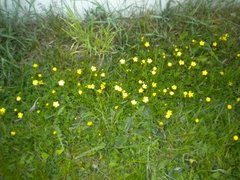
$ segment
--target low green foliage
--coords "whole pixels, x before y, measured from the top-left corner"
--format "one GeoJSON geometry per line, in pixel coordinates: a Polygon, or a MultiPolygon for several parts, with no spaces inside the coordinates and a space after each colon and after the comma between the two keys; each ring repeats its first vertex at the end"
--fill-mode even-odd
{"type": "Polygon", "coordinates": [[[25,23],[15,24],[16,29],[12,29],[10,34],[5,31],[14,25],[6,22],[6,17],[2,16],[4,31],[0,31],[1,84],[0,93],[0,178],[9,179],[17,178],[22,179],[34,178],[43,179],[188,179],[240,179],[239,137],[240,99],[240,51],[239,47],[240,5],[235,1],[223,7],[221,3],[217,4],[202,0],[200,5],[196,7],[196,1],[188,1],[161,13],[149,12],[128,17],[107,17],[88,14],[87,18],[92,17],[92,22],[78,20],[73,15],[65,17],[48,12],[48,17],[36,19],[38,26],[29,29],[29,33],[23,33],[30,24],[25,23]]]}

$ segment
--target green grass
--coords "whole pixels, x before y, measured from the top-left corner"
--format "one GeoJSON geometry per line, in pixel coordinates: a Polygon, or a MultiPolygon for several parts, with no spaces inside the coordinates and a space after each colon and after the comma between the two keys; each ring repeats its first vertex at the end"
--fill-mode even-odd
{"type": "Polygon", "coordinates": [[[169,7],[161,13],[153,10],[133,14],[127,17],[110,13],[99,7],[101,11],[91,10],[82,21],[69,10],[67,17],[50,11],[43,15],[34,14],[29,18],[29,12],[15,20],[16,13],[7,13],[1,10],[0,19],[0,58],[1,62],[0,73],[0,179],[147,179],[240,179],[240,157],[239,153],[240,143],[238,139],[240,131],[240,50],[239,46],[240,22],[240,4],[236,1],[189,1],[174,7],[169,7]],[[146,41],[151,45],[146,47],[146,41]],[[210,103],[205,100],[210,97],[210,103]],[[17,102],[17,97],[22,99],[17,102]]]}

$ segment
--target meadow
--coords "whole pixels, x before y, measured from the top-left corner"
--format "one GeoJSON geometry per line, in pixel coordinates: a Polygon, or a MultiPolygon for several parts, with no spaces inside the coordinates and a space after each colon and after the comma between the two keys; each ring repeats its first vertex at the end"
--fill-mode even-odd
{"type": "Polygon", "coordinates": [[[108,12],[101,6],[88,12],[83,19],[70,10],[66,15],[57,14],[50,10],[41,15],[28,12],[24,15],[19,16],[19,9],[12,13],[0,10],[0,164],[0,179],[145,179],[227,179],[232,180],[240,178],[240,83],[240,1],[202,0],[188,0],[176,6],[168,6],[162,13],[153,10],[134,12],[128,17],[122,16],[120,12],[108,12]]]}

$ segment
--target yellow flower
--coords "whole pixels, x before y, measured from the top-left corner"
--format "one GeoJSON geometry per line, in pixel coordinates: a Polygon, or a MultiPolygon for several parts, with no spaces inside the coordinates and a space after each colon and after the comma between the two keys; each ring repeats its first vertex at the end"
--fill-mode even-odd
{"type": "Polygon", "coordinates": [[[138,62],[138,57],[133,57],[133,62],[138,62]]]}
{"type": "Polygon", "coordinates": [[[228,104],[227,107],[228,110],[231,110],[232,109],[232,105],[228,104]]]}
{"type": "Polygon", "coordinates": [[[100,74],[101,77],[105,77],[106,76],[104,72],[100,74]]]}
{"type": "Polygon", "coordinates": [[[93,84],[88,84],[86,87],[89,89],[95,89],[95,85],[93,84]]]}
{"type": "Polygon", "coordinates": [[[114,108],[116,111],[119,107],[120,106],[115,106],[114,108]]]}
{"type": "Polygon", "coordinates": [[[22,100],[23,99],[19,96],[17,96],[16,98],[16,102],[17,100],[18,102],[22,100]]]}
{"type": "Polygon", "coordinates": [[[145,47],[149,47],[150,45],[150,43],[149,42],[145,42],[144,45],[145,47]]]}
{"type": "Polygon", "coordinates": [[[152,97],[153,95],[154,97],[158,94],[156,93],[152,93],[152,97]]]}
{"type": "Polygon", "coordinates": [[[191,98],[194,96],[194,93],[191,91],[188,92],[188,97],[191,98]]]}
{"type": "Polygon", "coordinates": [[[64,86],[65,82],[64,80],[60,80],[59,82],[58,80],[58,85],[60,86],[64,86]]]}
{"type": "Polygon", "coordinates": [[[172,96],[175,94],[173,93],[175,92],[171,91],[168,93],[172,96]]]}
{"type": "Polygon", "coordinates": [[[87,126],[90,126],[88,127],[93,126],[93,122],[92,121],[88,121],[87,124],[87,126]]]}
{"type": "Polygon", "coordinates": [[[218,72],[221,73],[219,74],[223,76],[225,73],[222,71],[218,72]]]}
{"type": "Polygon", "coordinates": [[[183,52],[178,51],[176,55],[177,57],[181,57],[182,53],[183,52]]]}
{"type": "Polygon", "coordinates": [[[39,82],[37,81],[39,80],[33,80],[32,83],[34,86],[37,86],[39,82]]]}
{"type": "Polygon", "coordinates": [[[172,63],[170,62],[168,62],[167,65],[168,67],[172,67],[172,63]]]}
{"type": "Polygon", "coordinates": [[[152,59],[150,58],[148,58],[147,61],[148,64],[151,64],[152,63],[152,59]]]}
{"type": "Polygon", "coordinates": [[[165,117],[165,118],[169,119],[172,115],[172,110],[167,110],[165,117]]]}
{"type": "Polygon", "coordinates": [[[131,104],[134,105],[138,104],[136,103],[138,102],[134,99],[135,100],[131,100],[131,104]]]}
{"type": "Polygon", "coordinates": [[[149,98],[146,96],[144,96],[142,101],[145,103],[149,102],[149,98]]]}
{"type": "Polygon", "coordinates": [[[100,94],[102,94],[102,89],[98,89],[97,92],[100,94]]]}
{"type": "Polygon", "coordinates": [[[52,71],[56,72],[58,70],[56,69],[58,68],[54,67],[53,66],[52,71]]]}
{"type": "Polygon", "coordinates": [[[194,67],[198,64],[194,61],[191,62],[191,67],[194,67]]]}
{"type": "Polygon", "coordinates": [[[183,60],[179,60],[179,65],[184,65],[184,61],[183,60]]]}
{"type": "Polygon", "coordinates": [[[43,76],[43,75],[39,73],[38,76],[40,78],[44,77],[43,76]]]}
{"type": "Polygon", "coordinates": [[[3,107],[1,107],[0,110],[0,116],[4,115],[6,113],[6,109],[3,107]]]}
{"type": "Polygon", "coordinates": [[[127,98],[128,97],[128,93],[124,90],[123,89],[122,94],[123,99],[127,98]]]}
{"type": "Polygon", "coordinates": [[[239,136],[238,135],[234,135],[233,138],[234,141],[238,141],[239,140],[239,136]]]}
{"type": "Polygon", "coordinates": [[[143,84],[142,87],[143,89],[147,89],[147,84],[143,84]]]}
{"type": "Polygon", "coordinates": [[[205,42],[201,40],[199,43],[200,46],[204,46],[205,44],[205,42]]]}
{"type": "Polygon", "coordinates": [[[120,86],[116,85],[114,87],[115,90],[121,92],[123,90],[120,86]]]}
{"type": "Polygon", "coordinates": [[[238,102],[240,102],[240,97],[239,97],[235,100],[238,102]]]}
{"type": "Polygon", "coordinates": [[[144,36],[143,35],[140,39],[143,43],[144,37],[144,36]]]}
{"type": "Polygon", "coordinates": [[[81,90],[79,90],[78,93],[80,95],[82,95],[83,91],[81,90]]]}
{"type": "Polygon", "coordinates": [[[96,73],[93,75],[96,77],[99,75],[96,73]]]}
{"type": "Polygon", "coordinates": [[[91,66],[91,71],[94,72],[97,70],[96,66],[91,66]]]}
{"type": "Polygon", "coordinates": [[[156,71],[157,69],[157,67],[153,67],[153,71],[156,71]]]}
{"type": "Polygon", "coordinates": [[[138,81],[139,84],[143,84],[144,82],[141,80],[138,81]]]}
{"type": "Polygon", "coordinates": [[[187,97],[188,93],[189,92],[184,91],[183,93],[184,97],[187,97]]]}
{"type": "Polygon", "coordinates": [[[199,123],[199,119],[197,117],[195,120],[196,123],[199,123]]]}
{"type": "Polygon", "coordinates": [[[15,136],[16,135],[16,131],[12,131],[10,132],[11,136],[15,136]]]}
{"type": "Polygon", "coordinates": [[[146,60],[143,59],[141,62],[141,64],[146,64],[146,60]]]}
{"type": "Polygon", "coordinates": [[[141,87],[138,91],[139,93],[143,93],[144,91],[143,87],[142,89],[141,87]]]}
{"type": "Polygon", "coordinates": [[[160,128],[161,126],[162,128],[164,124],[161,120],[159,123],[160,128]]]}
{"type": "Polygon", "coordinates": [[[194,39],[192,39],[192,43],[196,43],[198,42],[194,39]]]}
{"type": "Polygon", "coordinates": [[[120,59],[119,63],[120,61],[120,64],[125,64],[126,62],[126,60],[124,59],[120,59]]]}
{"type": "Polygon", "coordinates": [[[18,116],[19,119],[22,119],[23,117],[23,113],[22,112],[18,112],[17,116],[18,116]]]}
{"type": "Polygon", "coordinates": [[[101,83],[100,87],[102,90],[106,88],[106,83],[104,82],[102,83],[101,83]]]}
{"type": "Polygon", "coordinates": [[[176,85],[172,85],[171,89],[172,87],[172,90],[176,90],[177,88],[177,86],[176,85]]]}
{"type": "Polygon", "coordinates": [[[213,47],[217,47],[217,42],[213,42],[212,45],[213,47]]]}
{"type": "Polygon", "coordinates": [[[54,90],[52,90],[52,94],[55,94],[57,92],[54,90]]]}
{"type": "Polygon", "coordinates": [[[151,71],[152,75],[155,75],[157,73],[155,72],[157,71],[153,70],[151,71]]]}
{"type": "Polygon", "coordinates": [[[38,68],[39,66],[39,65],[35,63],[31,66],[34,68],[38,68]]]}
{"type": "Polygon", "coordinates": [[[155,88],[157,87],[157,83],[153,82],[152,83],[152,87],[155,88]]]}
{"type": "Polygon", "coordinates": [[[202,70],[202,75],[205,76],[209,73],[207,72],[209,71],[205,70],[203,72],[202,70]]]}
{"type": "Polygon", "coordinates": [[[57,107],[61,106],[60,105],[58,101],[54,101],[56,102],[53,102],[53,107],[57,108],[57,107]]]}
{"type": "Polygon", "coordinates": [[[163,92],[164,94],[167,93],[167,89],[163,89],[163,92]]]}
{"type": "Polygon", "coordinates": [[[205,101],[206,99],[206,102],[210,102],[211,100],[211,98],[210,97],[206,97],[205,101]]]}
{"type": "Polygon", "coordinates": [[[41,111],[39,110],[37,110],[38,115],[41,111]]]}
{"type": "Polygon", "coordinates": [[[57,131],[55,130],[51,133],[54,135],[58,134],[57,133],[57,131]]]}
{"type": "Polygon", "coordinates": [[[82,70],[81,69],[77,69],[77,74],[81,75],[82,74],[82,70]]]}

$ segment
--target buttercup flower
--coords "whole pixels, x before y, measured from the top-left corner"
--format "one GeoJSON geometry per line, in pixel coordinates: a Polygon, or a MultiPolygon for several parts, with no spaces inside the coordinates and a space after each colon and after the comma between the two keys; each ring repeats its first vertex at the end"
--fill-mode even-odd
{"type": "Polygon", "coordinates": [[[15,136],[16,135],[16,131],[12,131],[10,132],[11,136],[15,136]]]}
{"type": "Polygon", "coordinates": [[[93,84],[88,84],[86,87],[89,89],[95,89],[95,85],[93,84]]]}
{"type": "Polygon", "coordinates": [[[183,60],[179,60],[179,65],[184,65],[184,61],[183,60]]]}
{"type": "Polygon", "coordinates": [[[205,44],[205,42],[201,40],[199,43],[200,46],[204,46],[205,44]]]}
{"type": "Polygon", "coordinates": [[[232,105],[228,104],[227,107],[228,110],[231,110],[232,109],[232,105]]]}
{"type": "Polygon", "coordinates": [[[146,96],[143,97],[143,102],[145,103],[149,102],[149,98],[146,96]]]}
{"type": "Polygon", "coordinates": [[[91,71],[94,72],[97,70],[96,66],[91,66],[91,71]]]}
{"type": "Polygon", "coordinates": [[[148,64],[151,64],[152,63],[152,59],[150,58],[148,58],[147,61],[148,64]]]}
{"type": "Polygon", "coordinates": [[[65,82],[64,80],[60,80],[59,82],[58,80],[58,85],[60,86],[64,86],[65,82]]]}
{"type": "Polygon", "coordinates": [[[211,98],[210,97],[206,97],[205,101],[206,99],[206,102],[210,102],[211,100],[211,98]]]}
{"type": "Polygon", "coordinates": [[[161,120],[159,123],[160,128],[161,126],[162,128],[164,124],[161,120]]]}
{"type": "Polygon", "coordinates": [[[115,90],[121,92],[123,90],[120,86],[116,85],[114,87],[115,90]]]}
{"type": "Polygon", "coordinates": [[[83,91],[81,90],[79,90],[78,93],[80,95],[82,95],[83,91]]]}
{"type": "Polygon", "coordinates": [[[134,99],[135,100],[131,100],[131,104],[134,105],[138,104],[136,103],[138,102],[134,99]]]}
{"type": "Polygon", "coordinates": [[[212,45],[213,47],[217,47],[217,42],[213,42],[212,45]]]}
{"type": "Polygon", "coordinates": [[[153,82],[152,83],[152,87],[155,88],[157,87],[157,83],[153,82]]]}
{"type": "Polygon", "coordinates": [[[18,102],[22,100],[23,99],[19,96],[17,96],[16,98],[16,102],[17,100],[18,102]]]}
{"type": "Polygon", "coordinates": [[[22,112],[18,112],[17,116],[18,116],[19,119],[22,119],[23,117],[23,113],[22,112]]]}
{"type": "Polygon", "coordinates": [[[173,89],[171,90],[176,90],[177,88],[176,84],[175,86],[174,84],[171,88],[173,89]]]}
{"type": "Polygon", "coordinates": [[[0,110],[0,116],[4,115],[6,111],[7,110],[3,107],[1,107],[0,110]]]}
{"type": "Polygon", "coordinates": [[[169,119],[172,115],[172,110],[167,110],[165,117],[165,118],[169,119]]]}
{"type": "Polygon", "coordinates": [[[35,63],[31,66],[34,68],[38,68],[39,66],[39,65],[35,63]]]}
{"type": "Polygon", "coordinates": [[[52,71],[56,72],[58,70],[56,69],[58,68],[54,67],[53,66],[52,71]]]}
{"type": "Polygon", "coordinates": [[[234,135],[233,138],[234,141],[238,141],[239,140],[239,136],[238,135],[234,135]]]}
{"type": "Polygon", "coordinates": [[[197,117],[195,120],[196,123],[199,123],[199,119],[197,117]]]}
{"type": "Polygon", "coordinates": [[[182,53],[183,52],[178,51],[176,55],[177,57],[181,57],[182,53]]]}
{"type": "Polygon", "coordinates": [[[120,64],[125,64],[126,62],[126,60],[124,59],[120,59],[119,63],[120,61],[120,64]]]}
{"type": "Polygon", "coordinates": [[[35,87],[36,86],[39,84],[38,80],[33,80],[32,83],[35,87]]]}
{"type": "Polygon", "coordinates": [[[150,45],[150,43],[149,42],[145,42],[144,45],[145,47],[149,47],[150,45]]]}
{"type": "Polygon", "coordinates": [[[205,70],[203,72],[202,70],[202,75],[205,76],[209,73],[207,72],[209,71],[205,70]]]}
{"type": "Polygon", "coordinates": [[[104,72],[100,74],[101,77],[105,77],[106,76],[104,72]]]}
{"type": "Polygon", "coordinates": [[[93,126],[93,122],[92,121],[88,121],[87,124],[87,126],[90,126],[88,127],[93,126]]]}
{"type": "Polygon", "coordinates": [[[133,62],[138,62],[138,57],[133,57],[133,62]]]}
{"type": "Polygon", "coordinates": [[[82,70],[81,69],[77,69],[77,74],[80,75],[82,74],[82,70]]]}
{"type": "Polygon", "coordinates": [[[170,62],[168,62],[167,65],[168,67],[172,67],[172,63],[170,62]]]}
{"type": "Polygon", "coordinates": [[[143,93],[144,91],[143,87],[142,89],[141,87],[138,91],[139,93],[143,93]]]}
{"type": "Polygon", "coordinates": [[[57,108],[57,107],[61,106],[60,105],[58,101],[54,101],[56,102],[53,102],[53,107],[57,108]]]}
{"type": "Polygon", "coordinates": [[[194,61],[192,61],[190,65],[192,66],[190,67],[194,67],[198,64],[194,61]]]}

